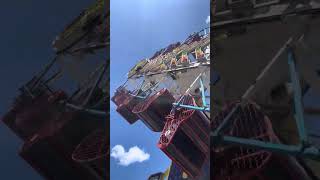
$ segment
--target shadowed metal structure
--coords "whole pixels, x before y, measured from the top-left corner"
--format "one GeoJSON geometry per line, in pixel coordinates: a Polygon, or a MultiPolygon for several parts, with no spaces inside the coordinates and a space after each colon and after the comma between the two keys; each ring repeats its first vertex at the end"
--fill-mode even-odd
{"type": "MultiPolygon", "coordinates": [[[[19,153],[21,157],[29,163],[32,168],[33,168],[46,179],[58,180],[70,179],[87,180],[104,179],[108,176],[105,170],[109,169],[107,163],[103,166],[93,167],[88,160],[89,165],[85,166],[79,162],[80,156],[73,156],[77,159],[72,158],[72,154],[79,155],[81,150],[86,143],[85,138],[98,129],[104,129],[103,134],[99,134],[100,140],[104,142],[101,146],[106,150],[103,157],[100,157],[100,161],[106,162],[109,151],[107,133],[110,124],[105,121],[108,115],[107,110],[109,106],[109,90],[108,81],[109,65],[105,62],[109,57],[101,57],[109,54],[109,11],[108,2],[101,0],[97,0],[94,4],[82,12],[79,17],[63,30],[63,31],[54,42],[53,46],[56,51],[56,57],[38,74],[20,88],[20,94],[14,101],[12,108],[5,115],[2,120],[14,133],[25,142],[19,153]]],[[[95,149],[94,144],[87,144],[87,148],[95,149]]]]}
{"type": "MultiPolygon", "coordinates": [[[[221,123],[212,127],[211,132],[211,146],[236,147],[246,151],[247,155],[237,152],[233,158],[244,160],[244,156],[248,157],[258,151],[266,152],[262,159],[267,158],[266,153],[270,156],[268,161],[260,161],[258,166],[251,166],[255,168],[247,171],[250,173],[256,173],[258,168],[265,166],[270,175],[278,173],[284,176],[277,177],[258,175],[263,179],[310,179],[315,178],[316,166],[309,164],[306,158],[318,160],[320,156],[319,149],[309,140],[305,124],[304,112],[317,112],[303,107],[302,99],[308,88],[318,91],[320,79],[316,72],[319,65],[318,57],[319,37],[315,32],[319,26],[320,3],[316,1],[281,1],[277,0],[255,1],[233,1],[215,1],[212,8],[214,12],[211,26],[214,30],[213,47],[215,63],[213,67],[216,73],[222,78],[210,88],[216,96],[211,100],[214,107],[213,112],[214,120],[221,123]],[[242,119],[244,123],[255,115],[257,111],[252,109],[246,118],[238,113],[248,106],[248,102],[254,102],[259,106],[258,110],[264,113],[268,118],[269,124],[278,140],[257,139],[237,134],[224,134],[225,131],[231,128],[241,130],[236,123],[242,119]],[[223,110],[226,105],[236,101],[240,102],[228,110],[223,110]],[[217,119],[221,112],[227,113],[217,119]],[[290,175],[296,168],[296,174],[290,175]]],[[[254,123],[247,123],[242,130],[247,134],[260,129],[258,125],[253,126],[254,123]]],[[[256,177],[249,177],[245,174],[239,175],[235,179],[251,179],[256,177]]],[[[219,174],[213,166],[212,171],[219,174]]],[[[217,165],[224,164],[222,159],[217,165]]],[[[232,158],[232,156],[221,156],[225,158],[232,158]]],[[[227,170],[225,174],[233,174],[227,170]]],[[[221,176],[221,180],[229,178],[221,176]]],[[[244,161],[249,165],[251,161],[244,161]]],[[[234,166],[237,172],[239,170],[234,166]]]]}

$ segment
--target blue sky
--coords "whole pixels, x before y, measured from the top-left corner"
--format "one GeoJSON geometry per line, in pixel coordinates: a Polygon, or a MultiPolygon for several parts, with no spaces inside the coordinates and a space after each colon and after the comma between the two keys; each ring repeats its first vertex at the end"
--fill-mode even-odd
{"type": "MultiPolygon", "coordinates": [[[[128,70],[132,68],[138,60],[152,56],[158,50],[174,42],[185,40],[190,33],[198,31],[207,26],[206,19],[210,13],[209,6],[209,0],[163,0],[159,1],[149,0],[111,0],[111,73],[110,82],[111,94],[125,81],[128,70]]],[[[121,180],[125,179],[136,180],[146,180],[150,174],[165,170],[170,164],[170,160],[156,147],[160,134],[155,133],[146,128],[144,124],[140,121],[130,126],[115,110],[115,105],[111,102],[110,116],[111,130],[110,134],[111,142],[111,148],[117,145],[121,145],[127,152],[132,147],[138,146],[139,151],[134,147],[131,152],[135,149],[140,153],[142,160],[146,159],[149,153],[149,160],[134,163],[127,166],[120,165],[118,161],[112,158],[110,164],[112,180],[121,180]]]]}

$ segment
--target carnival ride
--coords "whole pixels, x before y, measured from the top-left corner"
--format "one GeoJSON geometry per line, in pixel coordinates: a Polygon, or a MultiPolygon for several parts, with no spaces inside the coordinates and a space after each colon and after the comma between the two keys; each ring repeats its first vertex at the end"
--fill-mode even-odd
{"type": "Polygon", "coordinates": [[[319,28],[319,20],[320,4],[316,1],[295,1],[277,0],[255,1],[247,0],[237,1],[230,0],[226,1],[213,1],[212,10],[213,14],[211,27],[214,31],[213,44],[214,61],[212,73],[217,73],[222,78],[216,83],[212,83],[211,90],[214,94],[214,98],[210,100],[213,105],[210,136],[211,140],[211,177],[217,179],[300,179],[319,179],[319,162],[320,152],[317,144],[311,141],[305,127],[308,121],[305,117],[308,112],[320,113],[315,107],[309,109],[303,106],[302,98],[309,88],[319,92],[320,79],[319,72],[319,36],[316,32],[319,28]]]}
{"type": "Polygon", "coordinates": [[[52,44],[57,54],[52,61],[38,74],[20,88],[20,94],[14,101],[12,108],[4,116],[2,120],[17,136],[23,140],[24,144],[19,154],[25,160],[46,179],[76,179],[80,180],[95,179],[104,179],[108,176],[109,140],[107,136],[110,124],[105,120],[108,116],[109,96],[108,76],[109,66],[106,61],[109,53],[109,8],[103,0],[97,0],[94,4],[84,11],[69,25],[62,32],[52,44]]]}
{"type": "Polygon", "coordinates": [[[209,156],[210,105],[209,101],[210,97],[209,85],[210,77],[210,39],[209,30],[208,28],[192,34],[183,42],[174,43],[158,51],[150,58],[139,61],[128,73],[128,78],[123,85],[118,88],[111,99],[117,106],[117,111],[130,125],[140,120],[152,131],[157,132],[161,132],[158,147],[177,165],[192,178],[203,179],[208,178],[209,173],[209,156]]]}

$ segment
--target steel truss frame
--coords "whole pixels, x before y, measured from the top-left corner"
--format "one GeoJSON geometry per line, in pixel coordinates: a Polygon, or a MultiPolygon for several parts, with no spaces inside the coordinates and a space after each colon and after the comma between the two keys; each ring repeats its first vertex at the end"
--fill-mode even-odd
{"type": "MultiPolygon", "coordinates": [[[[102,80],[104,75],[109,67],[109,63],[104,63],[99,69],[100,71],[98,76],[94,81],[94,83],[90,90],[89,94],[88,95],[82,103],[81,105],[76,105],[72,103],[73,98],[81,91],[81,88],[80,88],[73,92],[73,93],[66,101],[62,101],[61,100],[60,105],[64,106],[69,109],[77,111],[82,111],[96,116],[107,117],[107,113],[104,111],[96,110],[92,107],[88,107],[87,105],[98,85],[102,80]]],[[[38,74],[40,75],[36,75],[34,79],[30,81],[21,87],[20,89],[23,93],[27,93],[28,97],[34,98],[34,93],[37,88],[41,86],[45,87],[52,92],[49,86],[49,82],[57,77],[57,73],[45,80],[44,77],[50,70],[57,61],[60,55],[56,55],[56,56],[50,63],[46,65],[43,71],[38,74]]]]}

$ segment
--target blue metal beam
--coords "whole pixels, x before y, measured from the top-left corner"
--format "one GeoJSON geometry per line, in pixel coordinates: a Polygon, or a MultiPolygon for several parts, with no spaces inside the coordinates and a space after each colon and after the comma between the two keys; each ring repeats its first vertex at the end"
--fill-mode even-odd
{"type": "Polygon", "coordinates": [[[177,103],[173,103],[173,105],[178,107],[182,107],[195,110],[204,111],[210,112],[210,108],[206,107],[200,107],[188,105],[179,104],[177,103]]]}
{"type": "Polygon", "coordinates": [[[203,83],[201,76],[199,80],[200,80],[201,91],[202,99],[203,107],[207,107],[206,100],[205,92],[203,91],[205,91],[203,83]]]}
{"type": "Polygon", "coordinates": [[[270,143],[272,142],[266,142],[258,140],[253,139],[249,139],[237,137],[227,136],[223,136],[222,138],[222,142],[224,143],[238,145],[247,147],[252,148],[268,150],[269,151],[279,153],[284,153],[288,154],[288,153],[292,155],[296,155],[300,152],[301,148],[300,146],[289,145],[270,143]]]}
{"type": "Polygon", "coordinates": [[[292,49],[289,49],[288,52],[288,60],[290,75],[291,81],[293,86],[294,100],[295,114],[295,118],[299,135],[299,137],[303,144],[307,142],[307,134],[305,129],[303,113],[302,100],[301,93],[301,89],[300,82],[298,76],[298,72],[296,71],[294,55],[293,54],[292,49]]]}
{"type": "Polygon", "coordinates": [[[280,153],[288,155],[298,156],[305,157],[316,160],[320,160],[320,154],[319,150],[315,147],[311,146],[307,148],[303,148],[303,146],[301,145],[291,145],[279,144],[270,142],[266,142],[258,140],[252,139],[248,139],[236,137],[228,136],[222,136],[221,141],[221,143],[238,145],[250,148],[266,150],[271,152],[280,153]]]}

